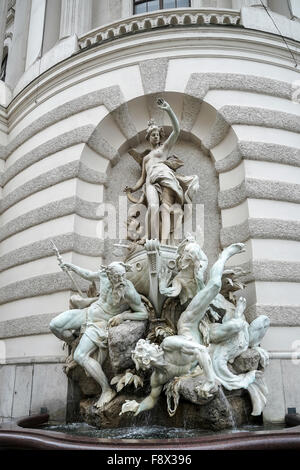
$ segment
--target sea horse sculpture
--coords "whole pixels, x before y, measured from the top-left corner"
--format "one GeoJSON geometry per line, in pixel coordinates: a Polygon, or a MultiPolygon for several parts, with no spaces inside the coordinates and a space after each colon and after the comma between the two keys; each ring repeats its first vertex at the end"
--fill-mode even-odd
{"type": "Polygon", "coordinates": [[[206,377],[206,382],[202,388],[202,395],[206,394],[208,398],[212,393],[216,391],[218,382],[216,374],[214,372],[207,347],[202,345],[200,341],[199,323],[206,312],[210,304],[219,292],[222,284],[222,275],[226,261],[232,256],[244,250],[244,244],[233,244],[223,250],[217,261],[212,267],[209,280],[205,286],[197,293],[186,309],[181,315],[177,325],[178,334],[164,339],[160,346],[154,345],[144,340],[139,341],[132,356],[137,368],[143,369],[152,367],[154,369],[151,378],[151,392],[140,404],[135,401],[126,401],[122,408],[122,413],[129,411],[134,411],[136,415],[143,411],[150,409],[154,407],[165,384],[175,377],[179,377],[185,375],[193,370],[197,364],[202,368],[206,377]]]}
{"type": "Polygon", "coordinates": [[[207,265],[207,259],[194,240],[190,237],[181,245],[179,263],[183,269],[174,279],[171,287],[166,287],[163,281],[161,291],[170,296],[179,295],[184,291],[184,273],[187,279],[192,274],[195,278],[196,284],[194,288],[196,292],[186,309],[181,315],[177,323],[177,335],[165,337],[160,346],[141,339],[132,354],[137,369],[144,369],[153,368],[151,379],[151,393],[139,404],[135,401],[126,401],[122,408],[122,413],[133,411],[137,414],[153,407],[156,403],[164,385],[167,394],[169,414],[173,416],[179,401],[180,380],[191,373],[195,376],[197,364],[203,371],[205,380],[202,375],[196,390],[200,398],[209,398],[217,390],[217,386],[221,384],[228,390],[244,388],[249,391],[253,407],[252,415],[260,415],[266,403],[267,389],[262,379],[262,370],[250,370],[244,373],[234,374],[228,366],[239,356],[248,349],[255,349],[260,355],[260,368],[264,369],[268,362],[268,353],[258,346],[270,324],[268,317],[262,315],[249,324],[246,320],[244,314],[246,306],[246,300],[240,296],[236,306],[221,296],[222,277],[226,261],[232,256],[244,250],[244,244],[234,244],[224,249],[216,263],[212,267],[209,280],[205,286],[203,278],[204,270],[207,265]],[[209,311],[215,309],[214,302],[220,297],[218,304],[224,306],[226,312],[221,321],[219,316],[213,317],[215,321],[207,321],[204,326],[203,320],[209,311]],[[196,271],[188,272],[191,268],[191,259],[195,264],[196,271]],[[175,408],[170,409],[170,402],[176,403],[175,408]]]}

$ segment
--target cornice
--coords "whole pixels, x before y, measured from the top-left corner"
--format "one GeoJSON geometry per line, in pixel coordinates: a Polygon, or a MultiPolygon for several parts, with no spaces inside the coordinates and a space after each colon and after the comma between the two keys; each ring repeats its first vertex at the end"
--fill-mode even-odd
{"type": "Polygon", "coordinates": [[[240,11],[229,9],[203,8],[204,9],[188,9],[184,8],[182,9],[159,10],[149,13],[136,15],[96,28],[80,37],[79,44],[81,48],[89,47],[93,44],[98,44],[104,41],[124,36],[125,35],[134,33],[134,34],[158,28],[167,27],[193,26],[214,25],[238,25],[240,22],[240,11]]]}
{"type": "MultiPolygon", "coordinates": [[[[190,58],[202,57],[215,59],[220,58],[241,59],[269,64],[288,69],[295,70],[290,54],[283,42],[276,36],[271,34],[222,26],[212,26],[208,28],[200,26],[193,28],[183,26],[179,29],[175,28],[156,29],[144,33],[142,37],[137,35],[128,35],[113,41],[109,41],[83,49],[52,67],[31,81],[10,103],[7,109],[9,124],[9,132],[31,110],[59,92],[94,77],[98,77],[103,73],[129,66],[137,65],[146,58],[163,56],[169,59],[190,58]],[[221,48],[216,47],[216,41],[220,42],[221,48]]],[[[289,41],[290,47],[297,56],[297,42],[289,41]]]]}

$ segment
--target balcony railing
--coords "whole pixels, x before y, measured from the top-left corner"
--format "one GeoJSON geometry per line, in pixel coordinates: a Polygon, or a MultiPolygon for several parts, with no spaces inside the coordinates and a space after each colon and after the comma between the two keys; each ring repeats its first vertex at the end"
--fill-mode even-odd
{"type": "Polygon", "coordinates": [[[117,39],[128,34],[139,33],[145,32],[159,28],[190,26],[205,26],[210,25],[235,26],[240,24],[240,11],[225,9],[213,9],[211,8],[195,9],[183,9],[159,10],[154,12],[137,15],[108,24],[95,29],[87,33],[79,38],[79,44],[82,49],[102,42],[108,40],[117,39]]]}

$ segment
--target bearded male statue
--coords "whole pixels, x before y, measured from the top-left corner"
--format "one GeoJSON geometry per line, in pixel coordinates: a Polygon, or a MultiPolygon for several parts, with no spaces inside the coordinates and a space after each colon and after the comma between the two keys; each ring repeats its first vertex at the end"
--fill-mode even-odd
{"type": "MultiPolygon", "coordinates": [[[[90,281],[100,280],[100,291],[99,298],[90,305],[83,308],[71,309],[60,314],[51,321],[50,328],[54,335],[69,344],[75,339],[73,331],[79,330],[83,333],[79,343],[74,353],[74,359],[101,387],[101,396],[95,405],[100,408],[113,399],[116,393],[110,386],[107,378],[101,367],[107,355],[107,347],[108,327],[116,326],[126,320],[144,320],[148,319],[148,313],[140,297],[133,284],[125,277],[126,271],[132,269],[129,265],[119,262],[114,262],[96,272],[92,272],[69,263],[65,263],[61,261],[59,266],[64,270],[71,270],[83,278],[90,281]],[[98,361],[91,356],[98,348],[98,361]]],[[[82,299],[83,303],[89,299],[82,299]]]]}

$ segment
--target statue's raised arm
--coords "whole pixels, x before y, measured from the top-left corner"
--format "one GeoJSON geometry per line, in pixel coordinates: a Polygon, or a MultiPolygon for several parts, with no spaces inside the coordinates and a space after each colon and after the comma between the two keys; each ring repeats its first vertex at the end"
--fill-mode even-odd
{"type": "Polygon", "coordinates": [[[175,144],[179,136],[180,132],[180,128],[179,123],[177,117],[171,107],[166,101],[161,98],[160,97],[157,101],[157,103],[158,107],[165,111],[166,111],[170,118],[172,125],[173,129],[170,135],[163,145],[165,149],[165,150],[170,151],[175,144]]]}

